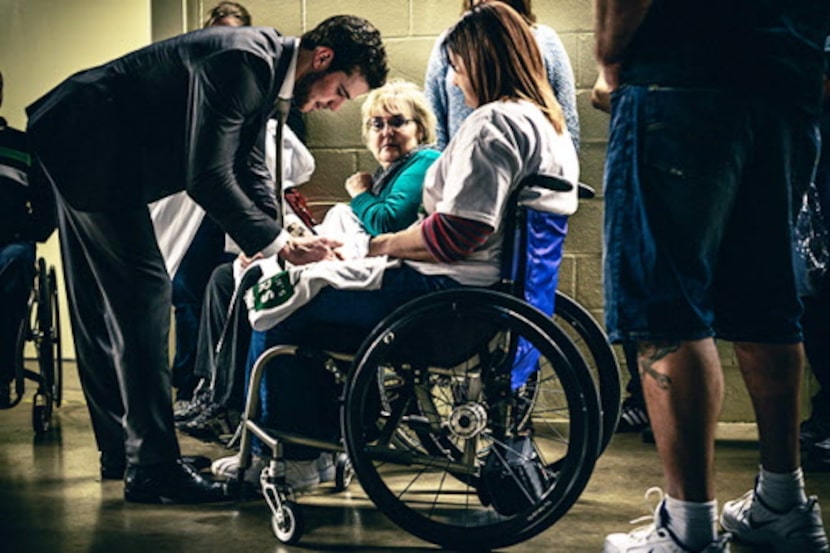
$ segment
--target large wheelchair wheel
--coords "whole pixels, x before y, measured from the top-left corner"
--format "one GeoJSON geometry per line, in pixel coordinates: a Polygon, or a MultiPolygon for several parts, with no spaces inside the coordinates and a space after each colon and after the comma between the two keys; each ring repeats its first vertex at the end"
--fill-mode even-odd
{"type": "Polygon", "coordinates": [[[357,354],[343,409],[345,442],[357,477],[370,499],[395,523],[420,538],[454,550],[485,550],[521,542],[546,529],[564,515],[583,491],[593,469],[602,436],[598,395],[585,363],[568,337],[543,313],[507,294],[481,289],[465,289],[434,293],[405,305],[378,325],[357,354]],[[534,368],[524,384],[511,383],[511,375],[522,363],[534,368]]]}
{"type": "Polygon", "coordinates": [[[621,385],[618,361],[603,329],[588,311],[569,296],[557,291],[554,307],[554,322],[565,331],[577,347],[588,366],[598,391],[602,413],[602,438],[600,452],[604,451],[614,434],[620,417],[621,407],[621,385]]]}
{"type": "Polygon", "coordinates": [[[63,376],[61,340],[59,325],[60,317],[55,272],[53,267],[47,268],[45,260],[38,258],[33,291],[28,301],[26,316],[21,322],[18,332],[15,356],[15,395],[13,405],[20,402],[25,392],[25,380],[29,379],[37,383],[37,389],[33,397],[32,424],[36,434],[46,433],[51,426],[53,407],[61,404],[63,376]],[[39,371],[28,370],[25,366],[25,348],[27,341],[32,343],[36,353],[39,371]]]}
{"type": "Polygon", "coordinates": [[[56,280],[54,268],[47,268],[45,260],[39,257],[38,262],[35,292],[36,296],[35,308],[31,314],[31,336],[36,348],[39,371],[38,388],[33,399],[32,423],[36,434],[46,433],[51,426],[53,407],[59,406],[62,398],[62,357],[59,328],[59,312],[56,280]]]}
{"type": "Polygon", "coordinates": [[[18,330],[15,349],[14,370],[13,396],[9,406],[14,407],[22,400],[25,393],[25,380],[28,372],[25,366],[25,349],[26,343],[33,340],[31,322],[33,317],[32,313],[36,310],[36,300],[33,293],[28,299],[26,315],[21,321],[18,330]]]}
{"type": "Polygon", "coordinates": [[[33,327],[37,350],[39,369],[44,381],[44,385],[50,394],[55,406],[60,406],[62,401],[63,370],[62,363],[62,351],[60,329],[60,314],[57,293],[56,277],[54,267],[47,268],[44,259],[40,258],[38,262],[38,277],[39,281],[37,289],[38,298],[37,307],[37,317],[33,327]]]}

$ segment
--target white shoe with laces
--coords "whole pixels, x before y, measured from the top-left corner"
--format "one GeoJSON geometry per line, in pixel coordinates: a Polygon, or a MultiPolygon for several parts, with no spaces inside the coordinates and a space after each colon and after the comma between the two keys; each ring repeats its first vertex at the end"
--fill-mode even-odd
{"type": "MultiPolygon", "coordinates": [[[[313,490],[322,482],[335,480],[335,468],[330,454],[322,453],[317,459],[306,461],[282,461],[277,464],[275,477],[284,477],[286,482],[296,492],[305,492],[313,490]]],[[[214,475],[231,480],[236,479],[239,471],[240,458],[238,454],[218,459],[211,464],[211,471],[214,475]]],[[[252,454],[250,466],[245,471],[244,481],[260,489],[260,475],[263,469],[269,465],[269,459],[252,454]]]]}
{"type": "MultiPolygon", "coordinates": [[[[616,533],[606,536],[603,553],[688,553],[692,551],[679,542],[666,525],[665,500],[661,488],[654,487],[646,490],[645,497],[647,501],[651,495],[657,494],[659,498],[653,516],[647,516],[632,520],[632,525],[651,519],[651,524],[639,527],[628,533],[616,533]]],[[[729,534],[723,534],[697,553],[708,553],[729,552],[729,534]]]]}
{"type": "MultiPolygon", "coordinates": [[[[211,465],[211,472],[215,475],[230,480],[236,480],[239,471],[240,459],[239,454],[221,458],[214,461],[211,465]]],[[[252,455],[250,465],[246,470],[243,480],[247,483],[251,484],[258,489],[260,485],[260,475],[263,469],[268,466],[268,459],[256,455],[252,455]]]]}
{"type": "Polygon", "coordinates": [[[796,506],[784,513],[775,512],[766,505],[753,488],[741,498],[724,503],[720,521],[723,528],[734,535],[736,540],[750,544],[770,546],[775,551],[780,553],[795,551],[807,553],[830,551],[826,534],[823,525],[821,513],[816,496],[811,496],[805,503],[796,506]]]}
{"type": "Polygon", "coordinates": [[[320,478],[320,482],[327,482],[334,481],[336,472],[332,454],[324,452],[320,454],[320,455],[316,461],[318,473],[320,478]]]}

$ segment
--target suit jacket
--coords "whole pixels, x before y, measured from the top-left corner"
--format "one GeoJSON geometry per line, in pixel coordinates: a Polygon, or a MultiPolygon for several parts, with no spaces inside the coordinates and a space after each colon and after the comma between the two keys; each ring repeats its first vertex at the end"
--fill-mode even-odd
{"type": "Polygon", "coordinates": [[[294,41],[282,38],[275,29],[254,27],[212,27],[159,42],[98,67],[76,73],[28,107],[28,133],[34,151],[68,205],[83,212],[135,208],[184,189],[250,255],[271,243],[282,228],[275,218],[278,211],[264,159],[265,128],[294,52],[294,41]]]}

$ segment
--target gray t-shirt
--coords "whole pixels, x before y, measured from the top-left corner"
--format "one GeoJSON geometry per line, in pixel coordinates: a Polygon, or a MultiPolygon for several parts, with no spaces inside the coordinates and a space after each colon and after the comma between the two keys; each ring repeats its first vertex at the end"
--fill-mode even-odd
{"type": "Polygon", "coordinates": [[[450,276],[465,285],[488,286],[498,281],[503,233],[501,226],[508,197],[523,178],[533,174],[560,176],[573,183],[575,188],[567,192],[530,190],[522,202],[536,209],[568,215],[576,211],[577,203],[578,159],[569,133],[558,134],[539,108],[528,101],[496,101],[479,107],[464,122],[441,156],[428,171],[424,184],[423,203],[426,214],[438,212],[484,223],[495,228],[482,247],[463,260],[451,263],[407,262],[421,273],[450,276]]]}

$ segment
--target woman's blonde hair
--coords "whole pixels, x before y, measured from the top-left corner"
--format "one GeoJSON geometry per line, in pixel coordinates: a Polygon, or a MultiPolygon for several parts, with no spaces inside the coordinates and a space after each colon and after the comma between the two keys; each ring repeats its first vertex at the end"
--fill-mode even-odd
{"type": "Polygon", "coordinates": [[[243,5],[236,2],[228,1],[219,2],[219,3],[209,11],[203,24],[204,28],[214,26],[220,20],[227,17],[235,18],[239,23],[240,26],[251,26],[252,22],[251,16],[247,9],[243,5]]]}
{"type": "Polygon", "coordinates": [[[470,83],[478,97],[479,105],[506,99],[524,99],[537,105],[551,122],[558,133],[562,133],[565,128],[564,117],[560,106],[547,79],[546,71],[538,45],[525,20],[513,9],[501,1],[488,1],[477,5],[463,15],[459,21],[449,30],[444,40],[444,56],[452,53],[460,59],[469,75],[470,83]]]}
{"type": "Polygon", "coordinates": [[[361,106],[362,128],[362,135],[364,142],[368,142],[369,119],[382,113],[399,114],[414,121],[419,128],[419,144],[433,144],[436,140],[436,118],[419,86],[411,82],[395,78],[384,85],[371,91],[361,106]]]}

